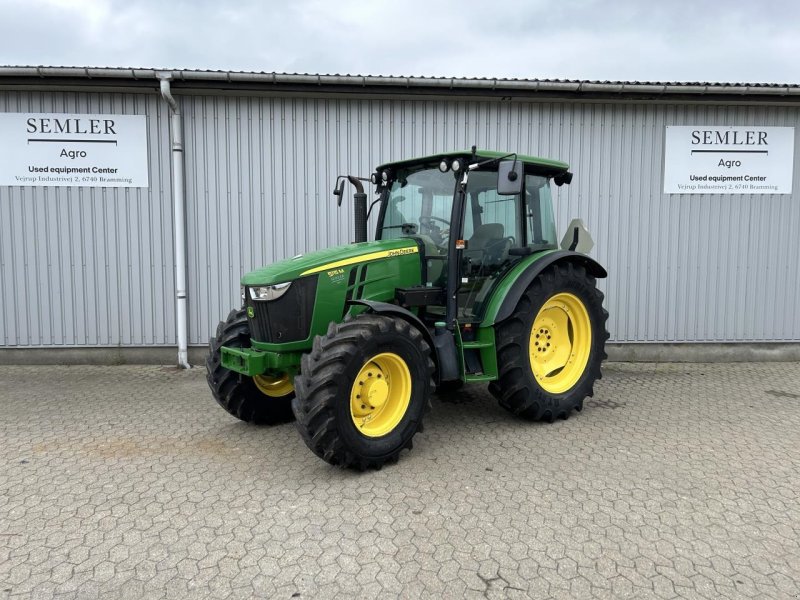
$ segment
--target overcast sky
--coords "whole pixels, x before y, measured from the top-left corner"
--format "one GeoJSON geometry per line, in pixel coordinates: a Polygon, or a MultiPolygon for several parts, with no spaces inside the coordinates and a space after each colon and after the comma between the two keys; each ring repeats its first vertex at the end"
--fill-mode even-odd
{"type": "Polygon", "coordinates": [[[247,0],[0,0],[0,63],[10,65],[121,66],[327,73],[631,80],[657,80],[800,83],[800,3],[796,0],[623,0],[612,2],[589,0],[499,0],[478,2],[437,0],[292,0],[283,2],[247,0]]]}

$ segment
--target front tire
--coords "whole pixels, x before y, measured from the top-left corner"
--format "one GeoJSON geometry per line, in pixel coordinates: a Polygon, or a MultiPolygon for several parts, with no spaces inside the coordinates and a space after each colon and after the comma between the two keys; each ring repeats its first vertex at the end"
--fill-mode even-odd
{"type": "Polygon", "coordinates": [[[250,347],[250,332],[245,310],[231,310],[226,320],[219,323],[215,337],[210,339],[209,352],[206,363],[208,384],[216,401],[230,414],[243,421],[255,424],[273,424],[289,422],[293,419],[291,404],[294,393],[292,382],[288,375],[276,377],[262,376],[250,377],[224,368],[221,364],[221,347],[246,348],[250,347]]]}
{"type": "Polygon", "coordinates": [[[295,378],[296,396],[292,404],[300,434],[308,447],[318,456],[330,464],[358,469],[379,468],[388,463],[397,461],[403,448],[412,448],[412,438],[422,427],[422,416],[430,406],[433,366],[430,348],[419,331],[403,320],[371,314],[362,314],[339,323],[331,323],[326,335],[315,338],[312,351],[302,357],[301,374],[295,378]]]}
{"type": "Polygon", "coordinates": [[[606,357],[605,343],[609,336],[605,326],[609,313],[602,307],[603,295],[596,287],[596,280],[581,266],[566,263],[553,265],[541,273],[524,293],[512,315],[497,326],[498,379],[490,384],[489,389],[502,406],[514,414],[529,420],[551,422],[558,418],[566,419],[572,410],[581,411],[584,398],[593,396],[593,384],[602,377],[601,364],[606,357]]]}

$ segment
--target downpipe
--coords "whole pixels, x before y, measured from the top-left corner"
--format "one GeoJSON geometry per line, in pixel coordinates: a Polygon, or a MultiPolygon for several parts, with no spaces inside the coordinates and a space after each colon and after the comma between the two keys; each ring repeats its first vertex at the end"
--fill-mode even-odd
{"type": "Polygon", "coordinates": [[[161,95],[171,109],[170,126],[171,131],[172,189],[174,212],[174,229],[176,276],[176,316],[178,351],[177,363],[179,368],[189,369],[191,366],[188,361],[188,327],[186,281],[187,277],[185,196],[184,183],[184,164],[182,118],[179,105],[171,93],[171,73],[156,73],[160,83],[161,95]]]}

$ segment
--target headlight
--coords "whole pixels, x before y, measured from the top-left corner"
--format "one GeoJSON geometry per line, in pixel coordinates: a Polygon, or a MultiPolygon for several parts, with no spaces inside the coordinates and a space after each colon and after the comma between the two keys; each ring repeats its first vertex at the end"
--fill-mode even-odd
{"type": "Polygon", "coordinates": [[[446,173],[450,168],[450,164],[448,160],[446,159],[442,159],[439,165],[439,170],[444,173],[446,173]]]}
{"type": "Polygon", "coordinates": [[[370,176],[370,180],[373,185],[377,185],[378,183],[378,174],[376,173],[372,173],[370,176]]]}
{"type": "Polygon", "coordinates": [[[256,300],[271,301],[279,298],[287,292],[291,284],[291,282],[282,283],[268,286],[255,286],[249,288],[251,299],[256,300]]]}
{"type": "Polygon", "coordinates": [[[390,175],[388,171],[389,170],[383,170],[381,173],[381,178],[383,182],[383,183],[387,183],[389,180],[390,175]]]}
{"type": "Polygon", "coordinates": [[[457,172],[461,170],[461,164],[459,159],[454,159],[451,164],[451,166],[454,172],[457,172]]]}

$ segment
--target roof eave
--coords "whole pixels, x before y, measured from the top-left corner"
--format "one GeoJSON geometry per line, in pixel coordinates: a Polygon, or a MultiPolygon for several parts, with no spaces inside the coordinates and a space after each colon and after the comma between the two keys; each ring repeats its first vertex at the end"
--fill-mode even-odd
{"type": "Polygon", "coordinates": [[[366,92],[380,93],[404,92],[409,94],[480,95],[504,97],[519,96],[538,96],[665,99],[670,98],[724,99],[761,98],[766,99],[785,98],[795,101],[800,99],[800,84],[760,84],[698,83],[610,82],[575,80],[508,79],[496,78],[459,78],[305,74],[169,69],[25,66],[0,66],[0,84],[39,85],[72,83],[85,86],[139,84],[156,80],[159,75],[169,74],[176,89],[212,88],[275,89],[366,92]]]}

